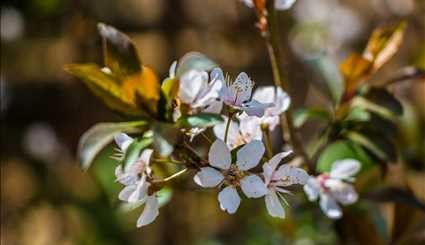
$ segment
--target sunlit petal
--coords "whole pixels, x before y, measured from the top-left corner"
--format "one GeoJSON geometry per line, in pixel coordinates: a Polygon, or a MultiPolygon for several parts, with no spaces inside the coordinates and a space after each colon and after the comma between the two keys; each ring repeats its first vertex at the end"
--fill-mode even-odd
{"type": "Polygon", "coordinates": [[[354,159],[342,159],[344,160],[339,160],[334,162],[331,169],[330,173],[330,177],[332,178],[345,179],[349,179],[353,176],[360,170],[361,166],[360,162],[354,159]]]}
{"type": "Polygon", "coordinates": [[[241,179],[240,184],[241,184],[241,188],[244,194],[249,198],[258,198],[263,196],[267,193],[267,189],[265,184],[261,178],[258,176],[253,174],[245,177],[241,179]]]}
{"type": "Polygon", "coordinates": [[[148,196],[144,209],[141,215],[137,221],[137,227],[139,227],[147,225],[153,222],[159,214],[159,204],[158,199],[154,196],[156,195],[150,195],[152,196],[148,196]]]}
{"type": "Polygon", "coordinates": [[[130,144],[133,142],[133,138],[124,133],[120,133],[114,137],[115,142],[117,145],[121,150],[121,151],[125,152],[130,144]]]}
{"type": "Polygon", "coordinates": [[[224,211],[228,212],[230,214],[234,214],[237,210],[240,204],[241,200],[237,191],[233,186],[226,186],[218,195],[218,199],[220,204],[220,208],[224,211]]]}
{"type": "Polygon", "coordinates": [[[342,212],[341,209],[336,202],[336,200],[329,195],[327,194],[321,194],[320,199],[320,206],[322,210],[329,218],[333,219],[337,219],[341,217],[342,216],[342,212]]]}
{"type": "Polygon", "coordinates": [[[204,167],[200,169],[194,177],[194,182],[203,187],[214,187],[218,185],[219,183],[223,181],[224,177],[220,172],[213,168],[209,167],[204,167]]]}
{"type": "Polygon", "coordinates": [[[273,217],[282,218],[282,219],[285,218],[285,211],[275,191],[269,191],[265,197],[265,202],[268,213],[273,217]]]}
{"type": "Polygon", "coordinates": [[[239,169],[242,170],[248,170],[256,166],[260,161],[265,151],[264,145],[261,141],[257,140],[254,140],[249,143],[245,145],[240,149],[238,150],[237,154],[237,158],[236,162],[239,169]]]}
{"type": "Polygon", "coordinates": [[[231,160],[231,154],[229,149],[225,143],[222,140],[218,139],[211,145],[208,155],[210,165],[225,170],[230,168],[231,160]]]}
{"type": "Polygon", "coordinates": [[[320,192],[320,186],[318,182],[315,178],[311,177],[307,180],[307,183],[303,186],[304,190],[307,195],[307,196],[310,201],[314,201],[317,200],[318,197],[320,192]]]}

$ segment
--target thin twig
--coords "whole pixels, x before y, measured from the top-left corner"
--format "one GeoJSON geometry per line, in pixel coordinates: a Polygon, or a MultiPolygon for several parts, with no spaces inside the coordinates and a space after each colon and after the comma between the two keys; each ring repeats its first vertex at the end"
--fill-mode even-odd
{"type": "MultiPolygon", "coordinates": [[[[270,1],[267,5],[267,22],[266,29],[261,33],[265,40],[271,64],[275,86],[279,86],[289,94],[289,87],[286,80],[282,78],[285,76],[280,68],[281,62],[279,54],[279,30],[277,26],[276,13],[274,7],[274,1],[270,1]]],[[[314,173],[314,164],[310,161],[308,156],[301,142],[297,136],[295,130],[293,123],[293,117],[291,107],[286,112],[284,117],[285,121],[286,128],[283,129],[285,135],[284,140],[290,139],[289,140],[294,149],[297,154],[301,156],[309,168],[309,172],[314,173]]]]}

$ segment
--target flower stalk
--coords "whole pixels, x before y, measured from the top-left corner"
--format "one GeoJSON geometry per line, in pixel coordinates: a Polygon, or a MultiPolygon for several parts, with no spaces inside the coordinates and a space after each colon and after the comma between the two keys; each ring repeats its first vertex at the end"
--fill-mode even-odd
{"type": "MultiPolygon", "coordinates": [[[[286,79],[284,79],[285,75],[281,69],[280,69],[282,62],[280,58],[279,39],[279,30],[277,24],[277,19],[276,12],[274,8],[274,1],[267,1],[266,7],[262,13],[257,11],[257,15],[260,21],[264,22],[264,18],[266,18],[266,22],[260,29],[261,34],[265,40],[270,61],[272,70],[273,78],[276,87],[280,87],[289,94],[289,86],[286,79]]],[[[284,123],[281,123],[283,132],[283,137],[285,142],[290,142],[296,153],[302,157],[308,168],[310,173],[315,173],[315,166],[310,160],[301,142],[297,136],[293,121],[292,109],[289,107],[284,116],[284,123]]]]}

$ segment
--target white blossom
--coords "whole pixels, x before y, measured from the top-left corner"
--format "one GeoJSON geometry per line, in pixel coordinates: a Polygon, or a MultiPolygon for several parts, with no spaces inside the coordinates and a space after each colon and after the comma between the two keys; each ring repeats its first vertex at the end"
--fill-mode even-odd
{"type": "Polygon", "coordinates": [[[358,199],[358,195],[353,186],[349,182],[354,182],[354,176],[360,169],[361,165],[356,159],[345,159],[334,162],[329,173],[324,173],[316,177],[310,177],[304,187],[304,190],[310,201],[315,201],[320,197],[320,206],[322,210],[329,218],[336,219],[340,218],[342,215],[342,210],[338,204],[347,205],[355,203],[358,199]]]}
{"type": "Polygon", "coordinates": [[[305,170],[287,164],[283,164],[278,168],[279,163],[287,156],[293,151],[288,151],[279,153],[274,156],[267,162],[263,166],[263,173],[265,181],[268,191],[265,197],[265,201],[268,212],[272,217],[285,218],[285,212],[283,207],[280,200],[286,202],[282,194],[290,193],[285,187],[296,184],[304,185],[307,181],[309,177],[305,170]]]}
{"type": "Polygon", "coordinates": [[[258,165],[264,153],[265,149],[263,143],[257,140],[254,140],[240,148],[236,155],[236,164],[232,164],[230,149],[228,147],[222,140],[218,139],[211,145],[208,155],[210,167],[202,167],[194,177],[194,182],[203,187],[215,187],[223,184],[227,185],[218,193],[218,199],[221,209],[231,214],[235,213],[239,206],[241,200],[236,188],[238,186],[240,186],[243,193],[249,198],[258,198],[264,196],[267,192],[266,186],[261,178],[257,175],[247,172],[249,170],[258,165]]]}
{"type": "MultiPolygon", "coordinates": [[[[228,133],[227,141],[227,145],[232,149],[244,144],[251,142],[253,140],[262,140],[262,135],[261,128],[257,127],[257,124],[250,118],[246,117],[241,119],[239,124],[232,120],[230,123],[228,133]]],[[[216,137],[224,141],[225,131],[226,126],[228,119],[228,117],[223,116],[223,122],[218,124],[213,127],[213,131],[216,137]]]]}
{"type": "Polygon", "coordinates": [[[254,130],[261,130],[261,125],[266,125],[272,132],[280,122],[280,115],[288,109],[291,101],[289,96],[280,87],[268,86],[264,86],[258,88],[253,95],[253,99],[265,104],[273,104],[273,106],[266,109],[262,117],[251,117],[244,113],[239,116],[241,123],[250,125],[250,127],[255,127],[258,129],[251,129],[254,130]]]}
{"type": "Polygon", "coordinates": [[[218,100],[219,96],[219,92],[222,86],[222,83],[218,81],[213,79],[209,82],[209,74],[205,71],[201,71],[193,69],[186,72],[180,76],[179,81],[179,90],[178,97],[182,103],[187,105],[193,110],[218,114],[221,110],[222,104],[218,100]]]}
{"type": "MultiPolygon", "coordinates": [[[[130,203],[136,203],[140,205],[145,204],[144,210],[143,211],[137,222],[137,227],[140,227],[149,224],[155,220],[159,213],[159,206],[156,194],[157,193],[149,194],[148,191],[150,184],[149,180],[151,172],[150,164],[150,160],[153,150],[151,149],[144,149],[142,152],[138,160],[133,164],[124,168],[120,165],[116,167],[115,172],[116,180],[125,186],[119,193],[118,198],[123,201],[130,203]]],[[[115,141],[121,151],[125,152],[130,144],[134,141],[132,138],[125,134],[120,134],[115,137],[115,141]]]]}
{"type": "Polygon", "coordinates": [[[214,68],[211,73],[211,78],[215,81],[219,81],[222,85],[221,89],[219,93],[220,99],[227,105],[238,110],[244,111],[250,116],[255,116],[259,117],[263,116],[266,109],[274,105],[270,103],[265,104],[251,98],[254,83],[248,76],[245,72],[241,72],[234,81],[231,81],[230,78],[225,79],[222,70],[219,68],[214,68]]]}

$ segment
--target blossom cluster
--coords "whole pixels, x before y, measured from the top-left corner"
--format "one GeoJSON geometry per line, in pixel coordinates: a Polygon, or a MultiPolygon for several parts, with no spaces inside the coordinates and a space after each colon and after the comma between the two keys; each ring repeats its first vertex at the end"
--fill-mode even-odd
{"type": "MultiPolygon", "coordinates": [[[[221,114],[223,122],[215,125],[212,130],[216,138],[209,147],[207,161],[194,168],[193,181],[202,188],[217,188],[219,192],[217,197],[220,208],[230,214],[235,214],[241,202],[240,190],[247,198],[264,198],[267,211],[272,217],[285,218],[285,211],[283,203],[287,203],[285,196],[294,192],[289,187],[295,185],[302,186],[310,202],[320,198],[320,207],[329,218],[335,219],[343,216],[339,204],[346,205],[356,202],[358,196],[352,184],[355,175],[360,169],[360,163],[353,159],[342,159],[335,162],[329,173],[323,173],[317,176],[311,176],[302,168],[289,163],[289,156],[294,154],[291,150],[280,152],[273,156],[265,154],[266,150],[263,137],[265,132],[274,132],[280,121],[281,115],[289,108],[291,100],[287,93],[280,88],[271,86],[260,87],[254,91],[254,82],[245,72],[241,72],[234,80],[224,75],[222,70],[217,67],[210,70],[191,69],[178,76],[179,86],[173,116],[176,121],[184,114],[193,114],[203,112],[221,114]]],[[[153,175],[151,160],[154,155],[154,149],[147,148],[142,151],[135,163],[126,167],[119,165],[115,173],[117,181],[125,186],[119,194],[119,199],[125,202],[146,206],[137,222],[138,227],[146,225],[154,221],[159,213],[158,188],[153,188],[157,180],[153,175]]],[[[134,139],[122,132],[115,137],[115,141],[120,151],[124,154],[134,139]]],[[[190,132],[186,132],[192,139],[207,130],[206,126],[198,128],[191,128],[190,132]]],[[[176,67],[179,65],[175,62],[171,65],[169,77],[176,78],[176,67]]]]}

